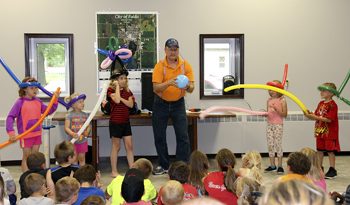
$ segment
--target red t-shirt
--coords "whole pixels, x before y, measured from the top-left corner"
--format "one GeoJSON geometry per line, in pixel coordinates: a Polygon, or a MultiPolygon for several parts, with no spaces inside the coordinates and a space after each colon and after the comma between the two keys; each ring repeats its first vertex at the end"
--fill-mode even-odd
{"type": "Polygon", "coordinates": [[[203,183],[205,189],[209,196],[218,200],[227,205],[237,205],[237,196],[233,193],[228,191],[225,186],[224,181],[224,173],[222,172],[216,171],[218,172],[212,172],[207,175],[204,179],[203,183]]]}
{"type": "Polygon", "coordinates": [[[315,112],[315,115],[323,117],[328,119],[332,121],[330,122],[315,121],[315,137],[318,137],[323,138],[326,140],[333,140],[338,139],[338,132],[339,134],[338,128],[339,130],[338,123],[338,108],[336,103],[332,100],[326,103],[323,101],[320,102],[315,112]]]}
{"type": "MultiPolygon", "coordinates": [[[[110,121],[113,123],[120,124],[129,122],[129,107],[125,105],[125,104],[121,102],[117,104],[111,98],[110,102],[111,108],[110,121]]],[[[134,94],[130,91],[131,92],[128,92],[124,89],[120,90],[120,95],[123,99],[127,100],[134,94]]],[[[110,95],[115,93],[115,90],[111,88],[108,88],[107,92],[107,96],[110,98],[112,96],[110,95]]]]}
{"type": "MultiPolygon", "coordinates": [[[[184,189],[184,200],[188,200],[193,199],[198,197],[198,195],[197,191],[195,187],[189,184],[185,183],[186,184],[182,184],[182,185],[184,189]]],[[[160,197],[162,194],[162,187],[159,191],[159,194],[157,200],[157,205],[163,205],[162,200],[161,202],[161,197],[160,197]]]]}

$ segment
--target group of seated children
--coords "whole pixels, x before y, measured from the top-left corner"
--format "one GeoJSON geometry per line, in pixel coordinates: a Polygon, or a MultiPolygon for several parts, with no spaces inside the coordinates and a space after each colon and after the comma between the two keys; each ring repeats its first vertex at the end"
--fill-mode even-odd
{"type": "MultiPolygon", "coordinates": [[[[323,204],[328,205],[331,200],[330,196],[326,194],[326,185],[322,169],[318,163],[316,151],[306,147],[299,152],[291,153],[287,160],[287,174],[279,177],[270,189],[263,189],[263,179],[261,171],[261,155],[256,151],[249,152],[242,156],[242,165],[235,173],[236,157],[229,149],[220,149],[215,158],[219,170],[209,172],[209,162],[207,156],[199,151],[194,151],[191,155],[189,164],[179,161],[173,162],[168,169],[169,180],[157,191],[149,178],[153,169],[152,163],[144,158],[138,159],[126,173],[125,176],[119,175],[111,180],[104,193],[99,182],[100,175],[93,166],[87,164],[79,168],[73,164],[75,156],[73,144],[66,141],[56,145],[54,153],[59,166],[45,170],[45,159],[43,153],[37,152],[28,155],[27,162],[29,170],[23,173],[20,178],[21,198],[17,204],[23,205],[32,204],[40,205],[45,204],[82,204],[97,205],[109,203],[113,205],[149,205],[156,203],[160,205],[195,204],[224,204],[228,205],[245,204],[277,204],[277,200],[283,204],[287,204],[288,200],[297,203],[307,199],[311,200],[312,204],[323,204]],[[295,198],[295,193],[300,193],[300,198],[295,198]],[[262,196],[261,190],[265,190],[262,196]]],[[[5,193],[6,182],[0,176],[0,201],[7,205],[10,201],[5,193]]]]}

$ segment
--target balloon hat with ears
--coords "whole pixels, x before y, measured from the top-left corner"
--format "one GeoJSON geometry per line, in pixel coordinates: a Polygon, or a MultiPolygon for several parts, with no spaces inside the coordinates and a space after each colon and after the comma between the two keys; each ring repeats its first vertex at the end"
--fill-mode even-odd
{"type": "Polygon", "coordinates": [[[288,68],[288,64],[285,64],[284,73],[282,83],[276,82],[275,81],[271,81],[266,83],[267,85],[276,87],[282,89],[284,89],[287,79],[288,68]]]}
{"type": "Polygon", "coordinates": [[[332,93],[341,100],[347,104],[350,105],[350,100],[346,99],[345,98],[340,96],[340,95],[342,92],[344,88],[348,82],[348,81],[350,77],[350,70],[349,70],[346,76],[341,85],[338,89],[338,90],[335,89],[331,87],[326,85],[322,85],[318,86],[318,88],[321,92],[321,90],[326,90],[332,93]]]}

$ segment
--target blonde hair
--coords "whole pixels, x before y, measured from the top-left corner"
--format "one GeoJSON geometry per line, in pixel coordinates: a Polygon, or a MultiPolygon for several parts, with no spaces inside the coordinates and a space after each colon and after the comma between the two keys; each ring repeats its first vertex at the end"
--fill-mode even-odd
{"type": "Polygon", "coordinates": [[[263,178],[261,171],[261,163],[262,159],[260,153],[256,151],[251,151],[242,156],[242,168],[246,168],[251,170],[250,171],[247,177],[249,177],[255,180],[260,184],[262,184],[263,178]]]}
{"type": "Polygon", "coordinates": [[[182,202],[181,205],[224,205],[223,203],[213,198],[208,197],[204,196],[203,197],[193,198],[195,199],[187,200],[182,202]]]}
{"type": "Polygon", "coordinates": [[[235,182],[235,192],[242,204],[255,204],[255,199],[252,195],[252,192],[259,191],[260,189],[260,184],[255,180],[251,178],[247,177],[238,177],[236,181],[235,182]]]}
{"type": "Polygon", "coordinates": [[[170,180],[162,187],[161,192],[161,199],[164,205],[173,205],[180,204],[183,200],[184,195],[184,191],[183,187],[181,183],[175,180],[170,180]]]}
{"type": "Polygon", "coordinates": [[[132,168],[135,168],[139,170],[144,174],[144,178],[147,179],[148,179],[151,174],[152,170],[153,170],[153,166],[151,162],[147,159],[145,158],[141,158],[137,160],[136,160],[132,166],[132,168]]]}
{"type": "Polygon", "coordinates": [[[71,95],[64,98],[64,100],[67,104],[68,103],[74,98],[79,96],[81,94],[77,93],[75,93],[71,94],[71,95]]]}
{"type": "Polygon", "coordinates": [[[309,177],[313,180],[317,181],[322,179],[324,178],[324,174],[322,170],[320,161],[318,155],[316,151],[308,147],[301,149],[300,152],[307,156],[309,159],[311,163],[310,171],[308,173],[309,177]]]}
{"type": "Polygon", "coordinates": [[[74,179],[76,178],[66,176],[58,180],[55,185],[56,198],[56,202],[58,203],[67,202],[71,200],[74,196],[75,195],[77,195],[80,187],[80,185],[77,179],[74,179]]]}
{"type": "Polygon", "coordinates": [[[334,205],[334,203],[324,191],[310,183],[305,182],[300,180],[287,180],[289,181],[279,182],[275,183],[270,189],[270,190],[263,195],[259,202],[259,205],[288,205],[292,204],[309,205],[334,205]]]}
{"type": "MultiPolygon", "coordinates": [[[[281,97],[284,95],[278,92],[274,91],[272,91],[276,93],[277,97],[281,97]]],[[[278,80],[272,80],[272,82],[280,84],[282,84],[282,82],[278,80]]],[[[271,91],[270,89],[269,91],[271,91]]]]}

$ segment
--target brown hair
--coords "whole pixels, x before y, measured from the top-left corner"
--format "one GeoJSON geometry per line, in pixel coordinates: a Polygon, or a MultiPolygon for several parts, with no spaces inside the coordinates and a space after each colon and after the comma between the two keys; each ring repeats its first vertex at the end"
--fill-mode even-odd
{"type": "Polygon", "coordinates": [[[3,177],[2,177],[0,173],[0,202],[2,202],[3,204],[4,200],[5,196],[6,196],[5,185],[3,177]]]}
{"type": "Polygon", "coordinates": [[[106,204],[103,198],[99,196],[95,195],[92,195],[88,197],[82,201],[81,205],[104,205],[106,204]]]}
{"type": "Polygon", "coordinates": [[[74,149],[74,145],[69,141],[64,141],[59,144],[58,143],[55,147],[54,153],[56,161],[60,164],[67,162],[68,162],[68,157],[74,157],[75,154],[74,149]]]}
{"type": "Polygon", "coordinates": [[[171,164],[169,168],[168,173],[170,180],[175,180],[183,184],[188,182],[189,174],[189,167],[185,162],[181,161],[176,161],[171,164]]]}
{"type": "Polygon", "coordinates": [[[73,198],[75,194],[76,195],[77,195],[80,187],[80,185],[76,178],[66,176],[58,180],[55,185],[56,198],[56,202],[58,203],[67,202],[73,198]]]}
{"type": "Polygon", "coordinates": [[[86,164],[74,172],[74,178],[76,178],[80,183],[87,182],[91,185],[93,184],[93,183],[96,179],[96,172],[95,168],[91,165],[90,164],[86,164]]]}
{"type": "Polygon", "coordinates": [[[221,171],[226,172],[225,175],[224,180],[225,186],[227,190],[234,193],[234,183],[236,179],[234,168],[236,161],[236,159],[233,153],[229,150],[225,148],[220,150],[219,151],[216,156],[216,159],[218,164],[221,171]]]}
{"type": "MultiPolygon", "coordinates": [[[[34,77],[30,77],[29,76],[25,77],[22,81],[22,83],[27,82],[37,82],[37,81],[34,77]]],[[[26,95],[26,91],[24,90],[27,88],[20,88],[18,92],[19,93],[19,97],[24,97],[26,95]]]]}
{"type": "Polygon", "coordinates": [[[42,186],[46,184],[46,179],[41,175],[37,173],[31,173],[26,177],[24,181],[25,185],[25,189],[28,194],[31,195],[36,192],[39,192],[42,188],[42,186]]]}
{"type": "Polygon", "coordinates": [[[197,188],[201,189],[201,190],[204,194],[204,191],[203,178],[207,175],[209,167],[209,162],[207,157],[206,154],[205,154],[198,150],[196,150],[191,153],[191,154],[189,162],[189,167],[190,171],[189,180],[190,184],[191,184],[197,188]]]}
{"type": "Polygon", "coordinates": [[[300,152],[292,152],[294,153],[290,153],[288,157],[287,164],[289,167],[291,172],[295,174],[306,175],[307,175],[310,170],[311,164],[311,163],[308,157],[304,154],[300,152]]]}
{"type": "Polygon", "coordinates": [[[323,83],[324,86],[327,86],[333,88],[335,91],[337,89],[335,84],[330,82],[323,83]]]}
{"type": "Polygon", "coordinates": [[[29,170],[37,169],[41,169],[43,164],[45,164],[45,157],[43,153],[39,152],[34,152],[32,153],[27,157],[26,162],[29,170]]]}
{"type": "Polygon", "coordinates": [[[322,170],[320,161],[318,155],[316,151],[308,147],[301,149],[301,151],[300,152],[306,155],[309,159],[311,163],[311,167],[309,172],[308,173],[309,177],[313,180],[318,181],[316,180],[320,180],[324,178],[324,174],[322,170]]]}
{"type": "Polygon", "coordinates": [[[144,174],[144,178],[146,179],[150,176],[153,169],[153,165],[152,164],[148,159],[144,158],[139,158],[141,159],[136,160],[132,166],[132,168],[135,168],[139,170],[144,174]]]}

